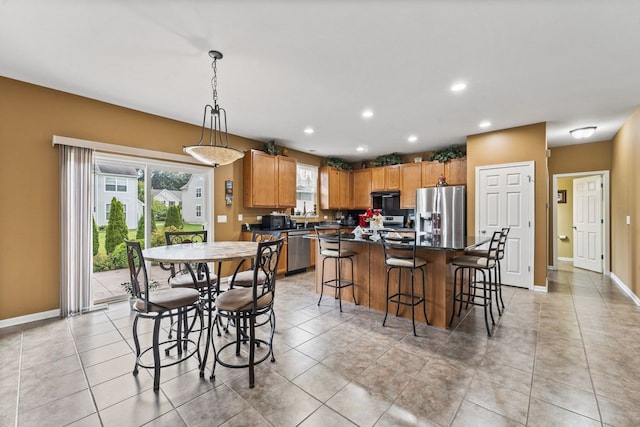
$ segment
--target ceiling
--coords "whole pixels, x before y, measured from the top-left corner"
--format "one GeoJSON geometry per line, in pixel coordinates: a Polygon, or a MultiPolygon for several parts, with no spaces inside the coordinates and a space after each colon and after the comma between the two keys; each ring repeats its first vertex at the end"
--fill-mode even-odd
{"type": "MultiPolygon", "coordinates": [[[[306,0],[252,1],[0,0],[0,75],[193,124],[200,124],[204,105],[212,101],[210,49],[220,50],[225,57],[217,63],[219,104],[227,110],[230,133],[324,156],[337,156],[348,160],[369,159],[392,152],[415,153],[465,143],[467,135],[546,121],[549,147],[577,143],[569,135],[570,128],[597,125],[595,136],[581,142],[609,140],[640,102],[640,0],[547,0],[424,1],[306,0]],[[467,90],[453,94],[451,84],[466,81],[467,90]],[[365,108],[374,111],[370,120],[360,117],[365,108]],[[477,126],[486,119],[492,124],[484,130],[477,126]],[[310,136],[302,131],[308,126],[315,130],[310,136]],[[411,134],[418,138],[413,144],[406,140],[411,134]],[[358,145],[369,151],[356,152],[358,145]]],[[[176,141],[180,146],[196,143],[200,133],[195,131],[193,141],[176,141]]]]}

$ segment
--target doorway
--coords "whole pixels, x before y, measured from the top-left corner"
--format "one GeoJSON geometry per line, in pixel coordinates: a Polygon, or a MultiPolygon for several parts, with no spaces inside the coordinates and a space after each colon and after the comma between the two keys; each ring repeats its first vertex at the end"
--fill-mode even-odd
{"type": "Polygon", "coordinates": [[[573,263],[575,267],[586,269],[608,275],[610,271],[610,184],[609,171],[604,170],[553,175],[552,194],[556,195],[552,200],[552,231],[553,253],[551,269],[557,269],[559,261],[567,261],[573,263]],[[588,201],[588,194],[590,190],[592,195],[597,194],[598,200],[588,201]],[[574,189],[574,182],[583,184],[575,190],[584,194],[576,196],[574,189]],[[585,222],[587,227],[592,227],[587,230],[579,225],[579,221],[585,222]],[[574,219],[574,211],[584,217],[574,219]],[[601,185],[600,191],[593,192],[599,184],[601,185]],[[581,205],[576,204],[577,199],[581,200],[581,205]],[[601,262],[596,262],[599,257],[601,262]],[[591,237],[585,237],[588,233],[591,237]],[[599,236],[593,233],[600,233],[599,236]]]}

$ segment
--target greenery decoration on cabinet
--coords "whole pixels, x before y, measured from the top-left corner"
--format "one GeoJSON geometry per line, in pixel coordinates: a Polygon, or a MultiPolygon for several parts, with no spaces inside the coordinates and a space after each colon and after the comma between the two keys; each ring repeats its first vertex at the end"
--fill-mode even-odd
{"type": "Polygon", "coordinates": [[[327,159],[327,166],[333,167],[337,169],[342,170],[351,171],[353,166],[344,159],[333,157],[327,159]]]}
{"type": "Polygon", "coordinates": [[[382,166],[402,164],[402,160],[400,154],[395,152],[389,154],[385,155],[378,156],[375,160],[371,161],[371,166],[377,167],[382,166]]]}
{"type": "Polygon", "coordinates": [[[429,158],[429,161],[437,161],[441,163],[444,163],[450,160],[465,157],[466,153],[461,147],[457,146],[452,146],[439,150],[434,151],[429,158]]]}

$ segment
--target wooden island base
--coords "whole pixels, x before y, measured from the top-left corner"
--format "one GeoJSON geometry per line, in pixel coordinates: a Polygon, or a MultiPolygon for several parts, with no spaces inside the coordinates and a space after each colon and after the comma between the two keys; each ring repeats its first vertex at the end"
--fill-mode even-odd
{"type": "MultiPolygon", "coordinates": [[[[449,265],[451,259],[465,252],[461,250],[453,250],[433,249],[418,247],[417,256],[425,259],[428,263],[425,270],[427,301],[427,315],[432,326],[443,328],[447,327],[452,311],[453,287],[453,270],[449,265]]],[[[357,253],[353,258],[354,268],[355,296],[359,304],[385,313],[386,295],[386,273],[382,245],[370,242],[343,241],[341,245],[357,253]]],[[[322,257],[318,255],[316,262],[316,293],[320,294],[321,289],[322,257]]],[[[327,260],[325,264],[325,278],[335,278],[335,261],[327,260]]],[[[397,293],[398,273],[395,269],[390,276],[390,293],[397,293]]],[[[410,292],[410,277],[407,271],[403,271],[402,280],[402,292],[410,292]]],[[[422,295],[421,275],[418,269],[415,275],[415,295],[422,295]]],[[[406,318],[411,318],[411,307],[401,305],[399,315],[406,318]]],[[[341,266],[343,278],[348,278],[350,271],[349,262],[343,260],[341,266]]],[[[343,301],[353,302],[351,289],[347,288],[342,290],[343,301]]],[[[416,321],[425,322],[422,308],[418,306],[415,311],[416,321]]],[[[333,298],[335,289],[325,286],[324,297],[333,298]]],[[[395,314],[396,304],[390,303],[389,308],[390,314],[395,314]]]]}

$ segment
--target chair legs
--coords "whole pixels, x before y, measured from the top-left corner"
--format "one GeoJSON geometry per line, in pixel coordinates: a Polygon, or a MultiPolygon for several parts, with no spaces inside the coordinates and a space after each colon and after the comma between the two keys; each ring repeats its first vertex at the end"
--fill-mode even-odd
{"type": "Polygon", "coordinates": [[[402,287],[401,274],[403,268],[395,267],[388,267],[386,274],[386,292],[385,315],[382,325],[385,326],[389,310],[389,302],[396,303],[396,318],[399,314],[399,309],[400,305],[411,306],[411,313],[413,332],[414,336],[417,336],[415,322],[415,306],[422,304],[424,316],[427,324],[430,325],[427,314],[426,307],[426,297],[425,272],[423,268],[419,268],[422,273],[422,295],[415,296],[414,269],[408,269],[411,277],[410,293],[402,292],[401,285],[402,287]],[[392,295],[389,295],[390,283],[389,285],[390,271],[394,268],[398,268],[398,292],[392,295]]]}
{"type": "Polygon", "coordinates": [[[132,328],[133,330],[133,338],[135,347],[136,359],[132,375],[136,376],[141,368],[153,369],[154,383],[154,391],[158,391],[160,383],[160,374],[161,368],[171,366],[180,363],[195,355],[201,365],[200,343],[202,335],[202,329],[200,329],[197,342],[187,337],[193,328],[194,323],[189,327],[183,331],[182,329],[188,312],[192,310],[196,310],[196,315],[202,325],[203,319],[201,306],[197,305],[189,308],[179,308],[176,313],[157,313],[153,315],[145,315],[138,313],[134,319],[132,328]],[[140,318],[154,320],[152,343],[151,347],[142,350],[138,336],[138,323],[140,318]],[[173,314],[177,314],[177,328],[175,338],[160,342],[161,324],[162,320],[168,318],[170,319],[173,314]],[[163,361],[160,356],[160,350],[162,345],[172,344],[164,350],[168,356],[170,349],[177,348],[177,358],[167,361],[163,361]],[[154,359],[152,364],[143,363],[142,359],[149,351],[154,359]]]}
{"type": "Polygon", "coordinates": [[[337,258],[339,257],[324,257],[322,261],[321,286],[320,296],[317,305],[319,306],[322,300],[324,288],[326,286],[333,287],[335,290],[334,298],[338,300],[340,312],[342,312],[341,296],[342,288],[348,287],[352,287],[352,295],[355,305],[358,305],[355,294],[354,273],[353,259],[350,257],[337,258]],[[327,280],[325,280],[325,262],[330,259],[333,259],[335,263],[336,278],[327,280]],[[342,259],[350,261],[351,275],[350,280],[342,279],[341,262],[342,259]]]}
{"type": "Polygon", "coordinates": [[[466,267],[459,266],[455,269],[454,274],[453,305],[449,324],[453,324],[456,308],[456,302],[460,302],[457,316],[460,316],[463,304],[470,305],[483,306],[485,323],[488,335],[492,335],[489,323],[490,316],[492,325],[496,325],[492,310],[492,294],[495,285],[492,279],[492,271],[478,268],[466,267]],[[466,292],[464,282],[465,272],[466,270],[468,278],[466,292]],[[482,296],[478,296],[476,292],[480,286],[482,291],[482,296]],[[476,279],[478,274],[483,278],[480,280],[476,279]],[[482,301],[475,301],[479,298],[482,301]]]}

